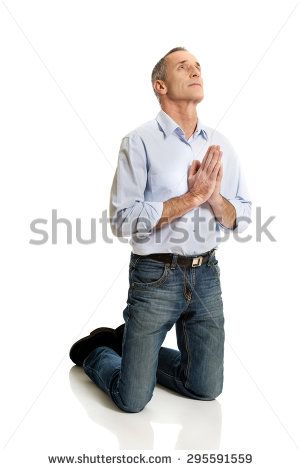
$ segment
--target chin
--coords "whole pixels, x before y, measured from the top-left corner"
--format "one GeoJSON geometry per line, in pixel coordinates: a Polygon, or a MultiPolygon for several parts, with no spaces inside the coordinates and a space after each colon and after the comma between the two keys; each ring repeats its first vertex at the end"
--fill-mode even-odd
{"type": "Polygon", "coordinates": [[[202,89],[195,91],[192,93],[190,93],[190,97],[193,99],[197,99],[202,100],[204,96],[202,89]]]}
{"type": "Polygon", "coordinates": [[[197,103],[197,104],[201,102],[202,101],[204,97],[203,93],[197,95],[195,95],[190,98],[197,103]]]}

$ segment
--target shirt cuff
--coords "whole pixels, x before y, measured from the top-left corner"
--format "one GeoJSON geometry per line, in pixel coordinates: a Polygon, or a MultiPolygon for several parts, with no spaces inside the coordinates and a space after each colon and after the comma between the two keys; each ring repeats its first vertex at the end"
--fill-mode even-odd
{"type": "Polygon", "coordinates": [[[149,236],[159,220],[160,220],[163,210],[163,201],[156,202],[144,201],[143,204],[143,209],[141,214],[137,222],[136,227],[137,233],[134,235],[140,238],[145,238],[149,236]]]}
{"type": "Polygon", "coordinates": [[[154,227],[161,217],[163,210],[163,201],[156,202],[148,201],[131,201],[133,202],[127,203],[128,207],[123,209],[118,209],[116,216],[112,218],[111,223],[114,235],[118,237],[130,237],[132,236],[138,239],[143,239],[149,237],[154,227]]]}

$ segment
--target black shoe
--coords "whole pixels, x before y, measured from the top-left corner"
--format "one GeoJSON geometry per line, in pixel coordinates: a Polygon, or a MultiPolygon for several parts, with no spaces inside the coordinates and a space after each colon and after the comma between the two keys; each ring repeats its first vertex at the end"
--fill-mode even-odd
{"type": "MultiPolygon", "coordinates": [[[[114,346],[112,347],[121,357],[122,355],[122,346],[125,323],[123,323],[115,329],[113,330],[115,335],[115,339],[114,346]]],[[[102,329],[100,328],[97,329],[91,332],[91,334],[94,334],[98,332],[98,331],[102,329]]]]}
{"type": "Polygon", "coordinates": [[[85,359],[94,349],[100,346],[107,346],[115,350],[119,355],[120,346],[115,330],[111,328],[102,327],[96,329],[91,332],[89,336],[83,338],[74,343],[70,350],[69,355],[71,360],[77,365],[82,366],[85,359]]]}
{"type": "Polygon", "coordinates": [[[115,332],[116,340],[118,351],[117,351],[120,356],[122,356],[122,347],[123,337],[125,325],[125,323],[123,323],[114,330],[115,332]]]}

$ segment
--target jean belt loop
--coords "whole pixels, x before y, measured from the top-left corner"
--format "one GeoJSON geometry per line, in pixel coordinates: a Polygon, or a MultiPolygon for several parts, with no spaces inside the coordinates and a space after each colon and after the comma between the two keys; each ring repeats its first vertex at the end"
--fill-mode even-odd
{"type": "Polygon", "coordinates": [[[178,255],[177,254],[173,254],[171,265],[171,267],[170,265],[171,269],[175,269],[177,262],[178,255]]]}
{"type": "Polygon", "coordinates": [[[210,266],[211,264],[211,262],[214,256],[216,249],[217,248],[212,248],[214,249],[210,250],[209,255],[209,259],[207,264],[210,266]]]}

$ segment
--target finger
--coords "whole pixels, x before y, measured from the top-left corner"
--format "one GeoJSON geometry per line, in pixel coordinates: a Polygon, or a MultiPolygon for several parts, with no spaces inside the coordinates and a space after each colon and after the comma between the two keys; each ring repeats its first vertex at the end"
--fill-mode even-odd
{"type": "MultiPolygon", "coordinates": [[[[222,159],[221,157],[221,162],[220,173],[219,171],[220,175],[220,179],[222,179],[223,175],[223,164],[222,159]]],[[[222,158],[223,153],[222,151],[220,155],[222,158]]]]}
{"type": "Polygon", "coordinates": [[[221,167],[221,161],[219,157],[218,160],[212,171],[210,175],[212,179],[217,179],[217,176],[221,167]]]}
{"type": "Polygon", "coordinates": [[[215,165],[220,161],[221,161],[220,154],[219,150],[215,149],[213,155],[212,159],[211,159],[207,169],[207,173],[210,174],[211,174],[214,169],[215,165]]]}
{"type": "Polygon", "coordinates": [[[191,165],[191,170],[194,172],[192,173],[196,173],[199,170],[201,166],[201,162],[198,160],[193,160],[192,164],[191,165]]]}
{"type": "Polygon", "coordinates": [[[213,157],[215,149],[215,146],[211,146],[205,156],[202,162],[202,166],[203,170],[207,171],[208,169],[208,167],[213,157]]]}
{"type": "Polygon", "coordinates": [[[213,150],[214,146],[209,146],[205,155],[204,158],[203,157],[201,164],[202,162],[202,167],[206,162],[208,157],[211,151],[213,150]]]}
{"type": "Polygon", "coordinates": [[[216,179],[218,183],[220,183],[222,179],[223,175],[223,165],[221,164],[218,172],[217,177],[216,179]]]}
{"type": "Polygon", "coordinates": [[[222,157],[223,153],[221,150],[220,154],[220,158],[221,164],[220,169],[218,175],[218,176],[221,180],[223,176],[223,166],[222,157]]]}
{"type": "Polygon", "coordinates": [[[196,172],[198,172],[201,167],[202,166],[200,161],[198,160],[196,160],[195,171],[196,172]]]}

